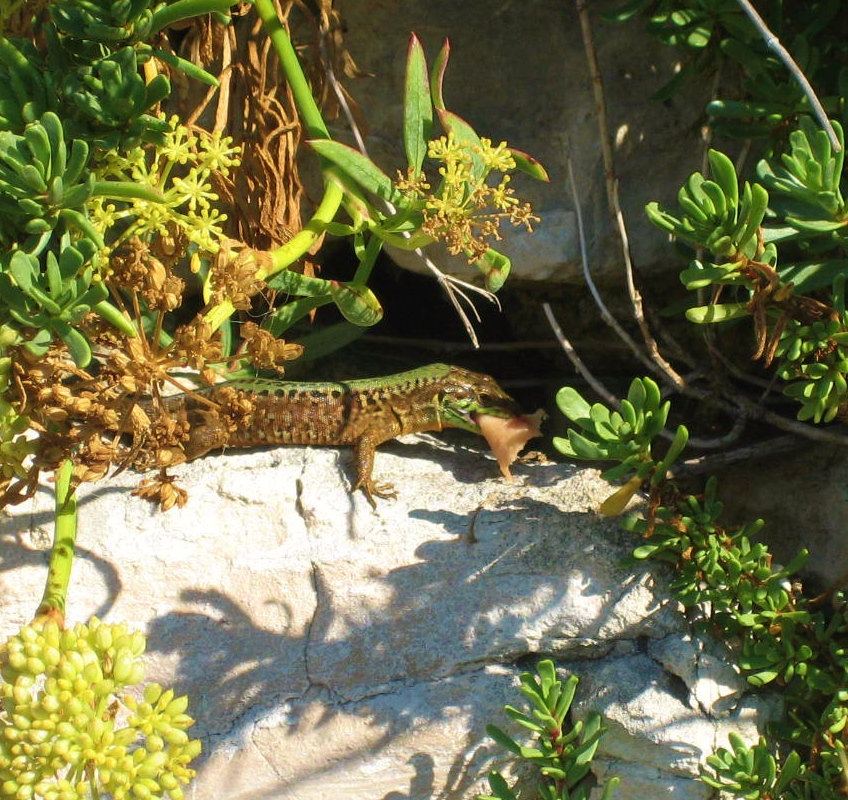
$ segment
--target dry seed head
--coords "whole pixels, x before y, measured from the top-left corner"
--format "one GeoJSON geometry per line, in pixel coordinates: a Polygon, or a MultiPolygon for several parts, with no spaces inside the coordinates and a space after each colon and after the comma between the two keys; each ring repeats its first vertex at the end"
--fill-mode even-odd
{"type": "Polygon", "coordinates": [[[212,326],[200,316],[190,324],[178,327],[174,334],[174,350],[185,363],[197,370],[205,370],[207,362],[217,362],[223,360],[223,352],[218,341],[212,340],[213,334],[212,326]]]}
{"type": "Polygon", "coordinates": [[[159,504],[161,510],[166,511],[175,506],[182,507],[187,503],[188,493],[183,489],[174,485],[174,476],[161,475],[154,478],[145,479],[132,493],[133,495],[159,504]]]}
{"type": "Polygon", "coordinates": [[[292,360],[302,355],[303,349],[301,345],[293,343],[288,343],[275,337],[271,333],[260,328],[256,323],[247,322],[242,325],[241,334],[245,341],[247,352],[253,364],[260,369],[277,369],[281,371],[280,362],[292,360]]]}

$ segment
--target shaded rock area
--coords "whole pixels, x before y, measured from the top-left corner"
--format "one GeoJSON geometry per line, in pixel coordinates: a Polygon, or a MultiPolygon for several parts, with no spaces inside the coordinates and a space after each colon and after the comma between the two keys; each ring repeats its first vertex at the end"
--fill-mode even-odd
{"type": "Polygon", "coordinates": [[[813,594],[839,586],[844,588],[848,575],[848,551],[843,534],[848,513],[848,461],[845,448],[835,445],[810,444],[803,446],[799,444],[796,450],[755,460],[723,470],[719,473],[719,494],[725,503],[727,519],[739,523],[760,518],[766,523],[758,538],[766,542],[779,563],[789,563],[802,547],[810,550],[810,558],[804,570],[804,581],[813,594]]]}
{"type": "MultiPolygon", "coordinates": [[[[473,798],[486,788],[485,773],[508,762],[484,731],[492,721],[520,737],[501,712],[505,703],[521,704],[516,677],[543,655],[581,678],[574,714],[593,708],[604,714],[609,729],[595,764],[597,776],[621,775],[620,797],[705,799],[711,794],[697,778],[699,762],[735,730],[752,740],[774,710],[770,702],[747,694],[717,643],[701,643],[666,592],[667,572],[623,564],[633,545],[631,535],[592,513],[609,489],[594,470],[551,464],[516,465],[517,483],[506,484],[472,437],[412,437],[386,446],[378,453],[376,473],[398,485],[399,497],[372,510],[363,496],[348,494],[349,450],[282,448],[209,457],[178,469],[189,504],[164,514],[129,494],[139,476],[125,474],[81,492],[79,550],[69,597],[69,623],[96,615],[142,628],[149,635],[149,677],[188,695],[204,749],[190,796],[199,800],[348,797],[366,800],[473,798]]],[[[1,519],[0,631],[8,635],[31,616],[40,598],[52,525],[51,495],[45,490],[1,519]]]]}

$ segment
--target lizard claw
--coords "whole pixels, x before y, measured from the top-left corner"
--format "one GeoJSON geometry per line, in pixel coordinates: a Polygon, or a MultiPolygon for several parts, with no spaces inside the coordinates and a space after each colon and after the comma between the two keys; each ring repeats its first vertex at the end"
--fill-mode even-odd
{"type": "Polygon", "coordinates": [[[376,509],[377,504],[374,498],[378,497],[382,499],[396,499],[398,494],[391,483],[378,483],[371,481],[361,481],[354,486],[354,491],[361,488],[365,494],[372,508],[376,509]]]}

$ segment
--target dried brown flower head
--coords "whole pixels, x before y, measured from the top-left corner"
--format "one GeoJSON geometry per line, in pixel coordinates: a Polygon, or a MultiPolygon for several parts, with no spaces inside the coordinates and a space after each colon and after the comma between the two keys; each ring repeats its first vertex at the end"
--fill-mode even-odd
{"type": "Polygon", "coordinates": [[[175,485],[176,477],[168,475],[163,472],[155,477],[144,479],[132,493],[132,495],[159,504],[161,510],[166,511],[176,506],[181,508],[186,504],[188,497],[186,490],[175,485]]]}
{"type": "Polygon", "coordinates": [[[303,347],[295,343],[289,343],[275,337],[269,332],[262,329],[254,322],[245,322],[241,327],[241,335],[244,340],[247,352],[253,364],[259,369],[275,369],[282,372],[281,362],[293,360],[302,355],[303,347]]]}

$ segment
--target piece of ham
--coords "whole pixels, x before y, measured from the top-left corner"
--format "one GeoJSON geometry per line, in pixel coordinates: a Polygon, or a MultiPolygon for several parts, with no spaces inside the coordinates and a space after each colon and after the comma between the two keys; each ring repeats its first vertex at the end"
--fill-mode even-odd
{"type": "Polygon", "coordinates": [[[540,410],[531,415],[525,415],[506,418],[483,414],[474,414],[474,420],[488,443],[504,477],[508,480],[512,480],[510,467],[528,440],[541,435],[540,425],[545,416],[544,411],[540,410]]]}

